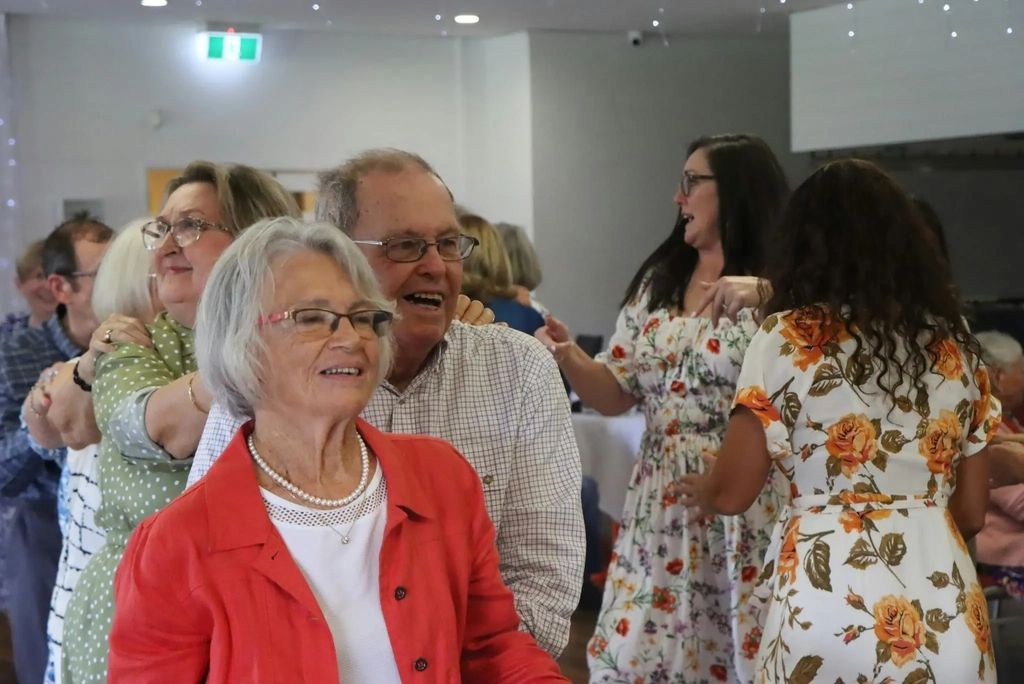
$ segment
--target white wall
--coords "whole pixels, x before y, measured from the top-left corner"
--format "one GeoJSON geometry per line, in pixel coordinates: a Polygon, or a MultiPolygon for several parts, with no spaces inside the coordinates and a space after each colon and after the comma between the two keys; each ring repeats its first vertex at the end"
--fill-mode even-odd
{"type": "Polygon", "coordinates": [[[438,39],[393,38],[318,32],[274,32],[265,34],[262,62],[256,65],[206,63],[194,57],[195,26],[139,24],[14,17],[9,28],[16,101],[21,199],[20,215],[27,239],[47,233],[59,219],[62,198],[103,198],[108,221],[118,225],[146,212],[145,168],[179,166],[197,158],[245,163],[272,169],[314,170],[338,163],[362,148],[390,145],[419,152],[433,163],[458,195],[466,194],[459,150],[460,126],[457,42],[438,39]],[[166,124],[156,132],[146,126],[147,115],[157,108],[164,113],[166,124]]]}
{"type": "Polygon", "coordinates": [[[462,167],[468,171],[465,180],[467,202],[471,209],[497,222],[502,221],[520,225],[533,234],[533,194],[530,37],[526,32],[503,37],[461,42],[462,96],[465,135],[462,140],[462,167]]]}
{"type": "Polygon", "coordinates": [[[627,283],[645,258],[671,232],[677,213],[671,200],[677,188],[688,144],[702,134],[748,132],[761,135],[774,149],[793,180],[802,180],[807,170],[806,158],[789,154],[788,45],[784,40],[675,40],[668,49],[650,42],[641,48],[631,48],[621,35],[530,33],[533,98],[533,157],[535,240],[545,273],[538,297],[577,333],[611,334],[627,283]]]}
{"type": "Polygon", "coordinates": [[[796,150],[836,149],[879,144],[976,136],[1024,130],[1024,3],[1005,0],[968,1],[858,0],[850,11],[844,3],[791,15],[793,143],[796,150]]]}

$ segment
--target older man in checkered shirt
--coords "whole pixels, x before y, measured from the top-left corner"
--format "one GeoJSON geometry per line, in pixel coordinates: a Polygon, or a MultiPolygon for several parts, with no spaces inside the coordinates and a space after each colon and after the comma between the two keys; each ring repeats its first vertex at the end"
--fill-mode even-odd
{"type": "MultiPolygon", "coordinates": [[[[487,508],[496,529],[503,578],[514,594],[522,624],[552,656],[558,657],[568,641],[570,621],[582,586],[585,540],[580,502],[581,470],[565,389],[551,355],[533,338],[500,326],[471,327],[453,320],[462,277],[462,260],[473,250],[474,242],[460,234],[451,194],[433,169],[419,156],[395,150],[372,150],[321,176],[316,207],[317,219],[336,225],[361,245],[389,297],[397,300],[400,319],[394,330],[398,356],[388,379],[380,386],[362,416],[383,431],[432,435],[450,441],[478,471],[484,489],[487,508]]],[[[244,421],[213,405],[189,478],[190,485],[207,472],[244,421]]]]}

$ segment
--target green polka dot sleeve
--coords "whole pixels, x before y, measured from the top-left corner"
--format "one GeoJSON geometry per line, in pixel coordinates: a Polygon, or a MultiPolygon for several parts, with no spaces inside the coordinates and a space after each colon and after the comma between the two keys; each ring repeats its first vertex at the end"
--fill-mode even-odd
{"type": "Polygon", "coordinates": [[[97,424],[103,436],[111,442],[123,456],[131,458],[170,458],[147,434],[145,428],[145,412],[151,393],[196,369],[192,331],[176,323],[164,312],[148,327],[154,343],[154,349],[133,344],[121,344],[116,351],[102,356],[98,362],[93,392],[97,424]]]}

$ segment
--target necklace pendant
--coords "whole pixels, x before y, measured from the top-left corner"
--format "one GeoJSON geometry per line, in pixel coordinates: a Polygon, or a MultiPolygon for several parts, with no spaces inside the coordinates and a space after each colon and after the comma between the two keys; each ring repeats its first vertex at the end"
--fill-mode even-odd
{"type": "Polygon", "coordinates": [[[341,535],[341,540],[342,544],[346,544],[346,546],[349,542],[349,538],[347,535],[343,535],[342,537],[341,535]]]}

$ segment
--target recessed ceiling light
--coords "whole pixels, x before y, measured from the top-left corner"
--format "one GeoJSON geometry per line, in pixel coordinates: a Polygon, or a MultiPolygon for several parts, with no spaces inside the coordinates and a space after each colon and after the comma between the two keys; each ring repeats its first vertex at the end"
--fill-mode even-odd
{"type": "Polygon", "coordinates": [[[145,7],[163,7],[167,5],[167,0],[141,0],[141,5],[145,7]]]}
{"type": "Polygon", "coordinates": [[[659,27],[660,23],[658,20],[654,20],[652,23],[653,27],[659,27]]]}
{"type": "Polygon", "coordinates": [[[437,21],[441,21],[442,17],[442,15],[438,14],[435,15],[435,20],[437,21]]]}
{"type": "Polygon", "coordinates": [[[464,15],[458,15],[454,17],[455,22],[461,24],[474,24],[478,23],[480,19],[477,15],[466,14],[464,15]]]}

